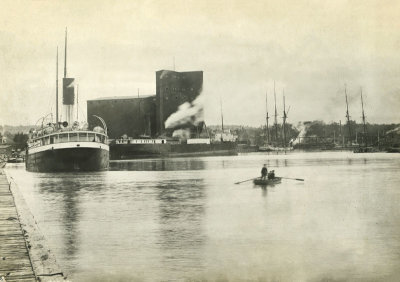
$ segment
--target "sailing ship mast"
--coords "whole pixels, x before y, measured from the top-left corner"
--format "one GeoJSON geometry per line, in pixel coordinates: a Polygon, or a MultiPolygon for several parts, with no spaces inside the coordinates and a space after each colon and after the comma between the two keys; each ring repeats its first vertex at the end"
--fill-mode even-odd
{"type": "Polygon", "coordinates": [[[64,60],[64,78],[66,78],[67,72],[67,29],[66,27],[65,34],[65,46],[64,51],[65,49],[64,60]]]}
{"type": "Polygon", "coordinates": [[[56,64],[56,125],[58,126],[59,121],[58,104],[58,45],[57,47],[56,64]]]}
{"type": "Polygon", "coordinates": [[[220,97],[220,104],[221,116],[221,120],[222,134],[224,132],[224,128],[223,117],[222,102],[222,100],[220,97]]]}
{"type": "Polygon", "coordinates": [[[267,91],[266,93],[266,132],[268,145],[270,142],[269,126],[269,119],[268,106],[268,102],[267,91]]]}
{"type": "Polygon", "coordinates": [[[79,95],[78,97],[79,93],[79,84],[77,84],[77,88],[76,93],[77,94],[76,101],[77,99],[76,103],[77,101],[76,107],[77,117],[77,121],[79,121],[79,112],[78,114],[79,106],[79,99],[78,101],[79,95]]]}
{"type": "Polygon", "coordinates": [[[367,135],[366,128],[365,117],[363,103],[362,88],[360,88],[361,96],[362,113],[363,127],[363,142],[365,146],[366,144],[366,133],[367,135]]]}
{"type": "Polygon", "coordinates": [[[275,80],[274,83],[274,94],[275,110],[274,118],[275,134],[275,142],[279,141],[278,140],[278,131],[277,116],[276,99],[275,84],[275,80]]]}
{"type": "Polygon", "coordinates": [[[283,108],[284,106],[283,113],[283,139],[284,137],[283,142],[284,142],[283,145],[284,149],[286,146],[286,128],[285,128],[287,116],[285,105],[285,100],[284,89],[283,92],[283,108]]]}
{"type": "Polygon", "coordinates": [[[346,105],[346,115],[348,127],[349,135],[349,141],[351,145],[351,130],[350,119],[348,107],[348,101],[347,97],[346,84],[345,85],[345,89],[346,105]]]}

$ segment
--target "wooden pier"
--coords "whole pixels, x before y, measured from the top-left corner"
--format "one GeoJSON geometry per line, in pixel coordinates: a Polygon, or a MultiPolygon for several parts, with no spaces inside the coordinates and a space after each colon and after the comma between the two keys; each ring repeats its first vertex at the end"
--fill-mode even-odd
{"type": "Polygon", "coordinates": [[[28,252],[28,248],[17,212],[13,196],[10,190],[10,185],[4,172],[0,169],[0,282],[7,281],[37,281],[33,269],[30,257],[28,252]]]}

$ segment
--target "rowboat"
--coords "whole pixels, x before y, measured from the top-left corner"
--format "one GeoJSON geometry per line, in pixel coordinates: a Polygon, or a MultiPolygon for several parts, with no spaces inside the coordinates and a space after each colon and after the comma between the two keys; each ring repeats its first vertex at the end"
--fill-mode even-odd
{"type": "Polygon", "coordinates": [[[275,177],[271,179],[265,179],[257,178],[253,180],[253,183],[256,185],[272,185],[280,183],[282,178],[280,177],[275,177]]]}

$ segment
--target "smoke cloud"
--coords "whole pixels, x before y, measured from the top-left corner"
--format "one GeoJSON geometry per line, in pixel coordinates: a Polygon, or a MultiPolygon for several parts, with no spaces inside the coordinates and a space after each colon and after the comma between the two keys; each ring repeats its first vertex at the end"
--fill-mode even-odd
{"type": "Polygon", "coordinates": [[[395,128],[386,132],[386,135],[389,134],[393,133],[400,134],[400,127],[396,127],[398,128],[395,128]]]}
{"type": "Polygon", "coordinates": [[[178,129],[173,132],[172,137],[179,137],[181,139],[189,139],[190,137],[190,130],[186,129],[178,129]]]}
{"type": "Polygon", "coordinates": [[[190,102],[186,102],[179,106],[178,111],[170,115],[165,122],[165,128],[175,128],[184,125],[193,125],[197,126],[204,121],[204,102],[205,100],[204,95],[200,94],[194,101],[190,102]]]}
{"type": "Polygon", "coordinates": [[[168,70],[163,70],[160,76],[160,79],[162,79],[168,74],[173,72],[168,70]]]}
{"type": "Polygon", "coordinates": [[[293,140],[292,144],[295,145],[299,143],[300,143],[300,139],[306,136],[307,131],[310,125],[310,123],[299,123],[297,127],[297,128],[299,131],[299,135],[293,140]]]}

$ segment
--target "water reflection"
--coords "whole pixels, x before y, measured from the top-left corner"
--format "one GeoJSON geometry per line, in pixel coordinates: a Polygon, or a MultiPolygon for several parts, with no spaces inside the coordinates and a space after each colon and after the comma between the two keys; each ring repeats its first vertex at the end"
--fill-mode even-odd
{"type": "MultiPolygon", "coordinates": [[[[75,261],[80,248],[80,235],[78,226],[82,216],[81,203],[82,190],[87,190],[85,189],[100,191],[104,186],[101,184],[104,180],[104,173],[94,173],[90,174],[78,173],[62,173],[60,174],[43,174],[42,177],[38,177],[35,186],[44,199],[52,199],[57,208],[52,211],[57,214],[55,217],[59,219],[60,228],[63,230],[62,243],[59,247],[62,249],[64,255],[64,259],[68,261],[75,261]]],[[[73,272],[74,268],[69,270],[73,272]]]]}
{"type": "Polygon", "coordinates": [[[261,186],[262,196],[265,197],[268,195],[268,189],[266,185],[262,185],[264,186],[261,186]]]}
{"type": "Polygon", "coordinates": [[[187,158],[185,159],[176,159],[178,160],[170,159],[160,159],[142,160],[120,161],[116,161],[110,162],[110,170],[113,171],[166,171],[189,170],[204,170],[204,161],[201,159],[191,159],[187,158]]]}
{"type": "MultiPolygon", "coordinates": [[[[286,155],[257,155],[230,157],[210,157],[188,158],[158,159],[112,161],[110,164],[110,171],[181,171],[194,170],[225,169],[240,168],[242,169],[267,164],[268,168],[303,166],[328,165],[333,166],[363,164],[368,164],[367,158],[354,155],[349,155],[349,153],[321,154],[290,154],[286,155]],[[308,158],[298,157],[302,155],[308,158]]],[[[373,162],[385,163],[388,159],[379,154],[379,158],[375,158],[373,162]]]]}
{"type": "Polygon", "coordinates": [[[188,180],[177,181],[161,184],[157,187],[157,197],[159,204],[159,222],[160,226],[159,235],[159,245],[163,256],[161,262],[165,268],[170,269],[171,272],[178,272],[182,277],[182,271],[188,273],[189,276],[198,271],[203,267],[202,258],[202,251],[205,240],[203,225],[205,210],[205,204],[206,200],[205,187],[203,179],[186,179],[188,180]]]}

